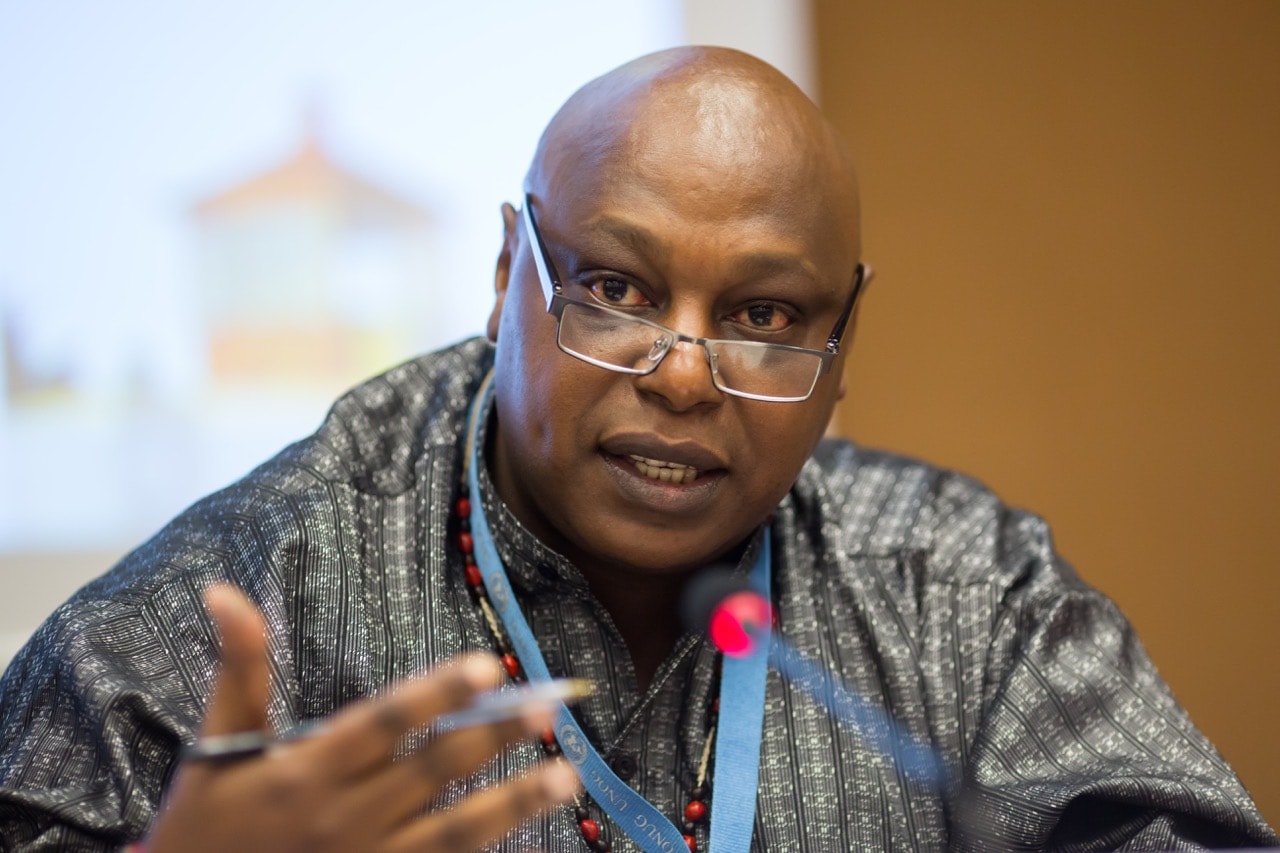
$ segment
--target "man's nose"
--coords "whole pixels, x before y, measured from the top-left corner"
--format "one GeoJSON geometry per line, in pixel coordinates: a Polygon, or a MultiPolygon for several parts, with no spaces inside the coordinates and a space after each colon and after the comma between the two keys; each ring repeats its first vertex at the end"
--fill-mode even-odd
{"type": "Polygon", "coordinates": [[[667,352],[653,372],[635,377],[636,387],[643,392],[658,398],[665,406],[673,411],[687,411],[703,405],[716,405],[723,401],[724,394],[714,384],[706,349],[701,345],[678,340],[667,352]]]}

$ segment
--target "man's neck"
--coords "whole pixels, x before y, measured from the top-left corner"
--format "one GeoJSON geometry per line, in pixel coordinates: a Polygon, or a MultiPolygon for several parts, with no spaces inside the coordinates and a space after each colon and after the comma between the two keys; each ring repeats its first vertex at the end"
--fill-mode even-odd
{"type": "Polygon", "coordinates": [[[640,691],[645,691],[661,665],[670,654],[683,632],[679,616],[679,600],[687,576],[683,574],[665,575],[640,574],[611,567],[592,566],[589,561],[576,562],[594,596],[610,615],[629,651],[640,691]]]}

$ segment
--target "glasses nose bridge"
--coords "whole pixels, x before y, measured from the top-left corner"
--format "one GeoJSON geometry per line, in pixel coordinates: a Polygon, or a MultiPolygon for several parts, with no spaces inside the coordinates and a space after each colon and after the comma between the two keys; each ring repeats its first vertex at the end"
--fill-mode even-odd
{"type": "Polygon", "coordinates": [[[670,328],[663,327],[667,334],[655,342],[650,352],[649,357],[653,364],[650,372],[656,371],[672,352],[683,346],[689,348],[699,348],[703,354],[702,363],[706,365],[713,383],[719,388],[716,356],[709,339],[686,335],[670,328]]]}

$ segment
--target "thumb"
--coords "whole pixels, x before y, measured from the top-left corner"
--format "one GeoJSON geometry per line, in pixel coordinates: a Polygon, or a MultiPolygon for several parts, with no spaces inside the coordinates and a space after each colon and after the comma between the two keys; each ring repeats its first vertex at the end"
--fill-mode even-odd
{"type": "Polygon", "coordinates": [[[268,729],[266,712],[269,687],[269,673],[264,620],[261,613],[240,590],[229,584],[217,584],[206,590],[204,596],[206,608],[217,629],[220,642],[220,665],[202,729],[202,736],[219,735],[268,729]]]}

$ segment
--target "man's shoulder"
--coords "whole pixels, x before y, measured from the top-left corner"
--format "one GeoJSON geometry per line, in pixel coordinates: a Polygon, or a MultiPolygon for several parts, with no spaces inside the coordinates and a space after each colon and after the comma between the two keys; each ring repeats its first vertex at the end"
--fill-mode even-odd
{"type": "Polygon", "coordinates": [[[464,428],[470,401],[492,362],[492,345],[482,338],[476,338],[409,360],[350,389],[336,401],[315,433],[286,449],[246,478],[280,479],[285,485],[300,477],[303,484],[314,478],[344,481],[364,493],[395,494],[410,488],[417,459],[430,447],[453,446],[464,428]]]}
{"type": "Polygon", "coordinates": [[[1081,584],[1072,569],[1056,554],[1048,523],[1036,513],[1008,506],[991,488],[972,476],[902,454],[863,447],[845,440],[822,441],[803,471],[793,494],[799,511],[821,527],[824,539],[839,556],[879,558],[923,572],[926,582],[960,585],[977,584],[1008,588],[1026,579],[1029,570],[1052,573],[1059,583],[1074,587],[1081,584]]]}

